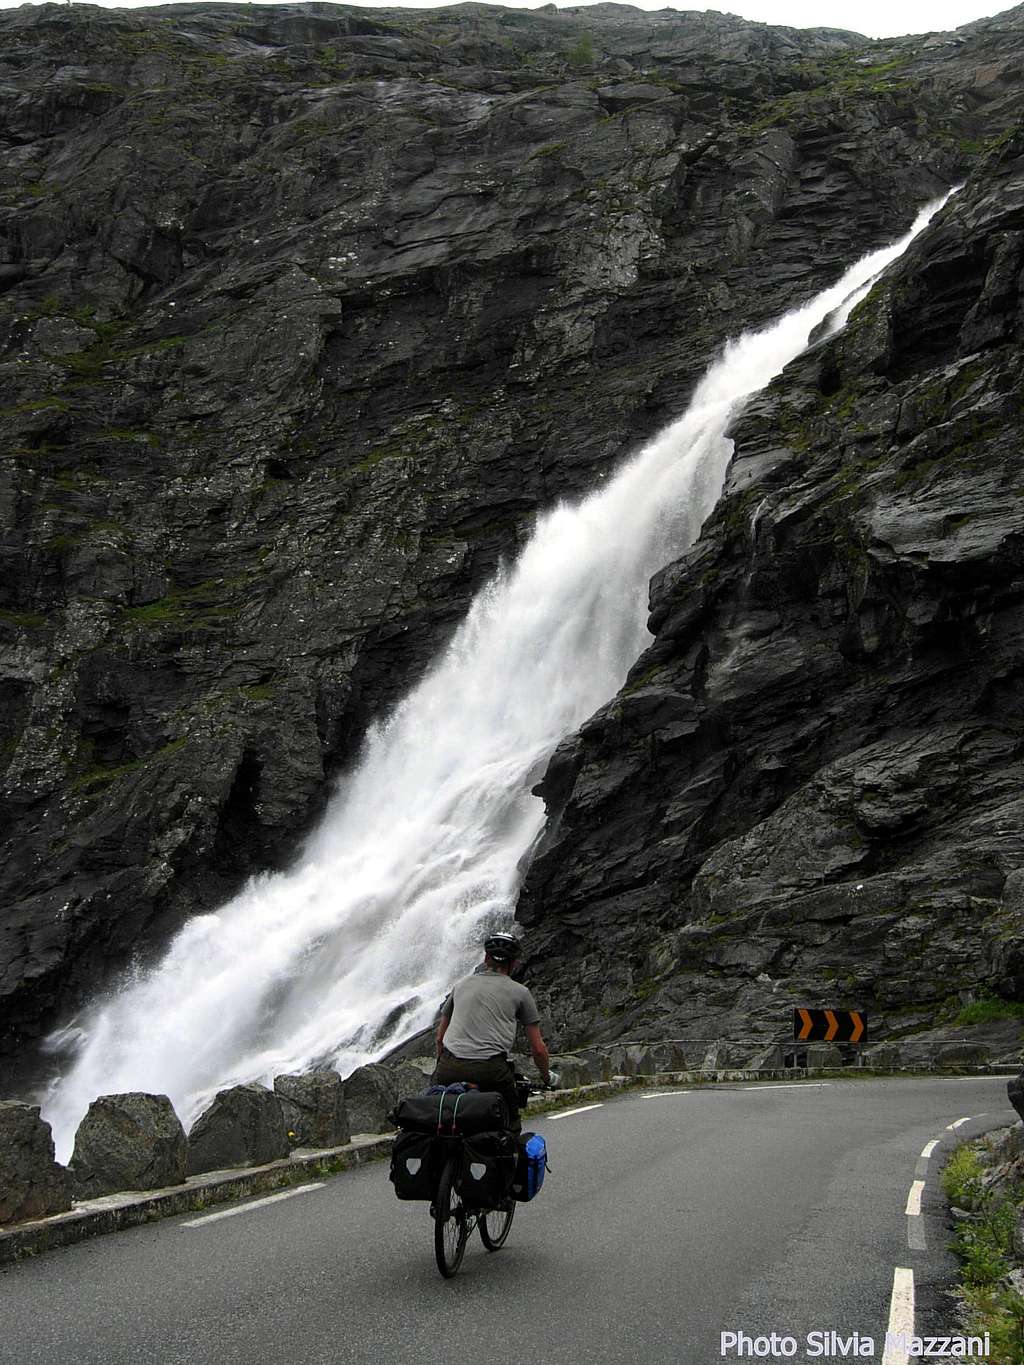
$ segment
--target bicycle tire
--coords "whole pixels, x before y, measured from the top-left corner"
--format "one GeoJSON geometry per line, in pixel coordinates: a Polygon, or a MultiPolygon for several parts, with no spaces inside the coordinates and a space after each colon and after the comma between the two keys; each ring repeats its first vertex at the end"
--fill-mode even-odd
{"type": "Polygon", "coordinates": [[[439,1271],[444,1278],[451,1278],[456,1275],[463,1259],[469,1233],[466,1210],[455,1186],[458,1164],[457,1158],[453,1157],[446,1162],[440,1177],[434,1208],[435,1225],[434,1230],[435,1255],[439,1271]]]}
{"type": "Polygon", "coordinates": [[[505,1242],[510,1232],[516,1208],[516,1202],[509,1199],[507,1208],[484,1210],[479,1217],[479,1229],[482,1242],[488,1251],[497,1251],[505,1242]]]}

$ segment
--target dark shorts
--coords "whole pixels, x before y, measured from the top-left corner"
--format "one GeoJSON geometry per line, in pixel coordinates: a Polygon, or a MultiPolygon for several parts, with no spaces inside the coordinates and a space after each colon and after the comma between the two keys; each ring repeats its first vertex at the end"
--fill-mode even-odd
{"type": "Polygon", "coordinates": [[[504,1097],[509,1112],[511,1130],[517,1133],[522,1131],[513,1068],[505,1056],[484,1060],[467,1060],[455,1057],[445,1049],[439,1059],[432,1078],[434,1083],[444,1085],[461,1081],[474,1083],[482,1090],[498,1092],[504,1097]]]}

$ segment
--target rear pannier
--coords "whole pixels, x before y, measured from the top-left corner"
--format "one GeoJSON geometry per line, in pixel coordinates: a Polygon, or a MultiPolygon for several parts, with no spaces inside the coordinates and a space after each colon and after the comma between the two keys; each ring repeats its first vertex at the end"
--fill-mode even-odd
{"type": "Polygon", "coordinates": [[[459,1193],[464,1203],[471,1208],[495,1208],[508,1197],[517,1168],[519,1149],[516,1138],[512,1133],[497,1131],[478,1134],[463,1141],[462,1148],[459,1193]]]}
{"type": "Polygon", "coordinates": [[[433,1201],[437,1187],[441,1157],[437,1150],[434,1138],[428,1135],[415,1132],[399,1132],[393,1142],[389,1175],[399,1199],[433,1201]]]}

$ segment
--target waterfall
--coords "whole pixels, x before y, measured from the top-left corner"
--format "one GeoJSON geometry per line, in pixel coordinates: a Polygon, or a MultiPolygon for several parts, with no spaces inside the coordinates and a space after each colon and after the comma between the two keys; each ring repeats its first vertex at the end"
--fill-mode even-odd
{"type": "Polygon", "coordinates": [[[41,1100],[62,1160],[70,1155],[74,1132],[90,1101],[101,1093],[141,1090],[168,1094],[186,1126],[221,1088],[331,1060],[345,1073],[382,1052],[396,1016],[405,1035],[429,1024],[450,982],[479,959],[482,933],[511,922],[523,858],[544,822],[543,804],[529,792],[558,741],[613,696],[650,637],[645,627],[649,578],[694,541],[720,493],[733,444],[724,435],[742,400],[765,385],[805,348],[812,329],[825,321],[837,331],[876,274],[899,255],[944,201],[925,208],[904,239],[859,261],[839,282],[765,330],[728,343],[697,388],[688,410],[593,494],[544,514],[518,559],[480,592],[447,649],[391,716],[368,733],[357,766],[335,791],[322,823],[288,872],[254,877],[226,906],[187,922],[156,966],[131,978],[49,1039],[49,1047],[71,1058],[41,1100]]]}

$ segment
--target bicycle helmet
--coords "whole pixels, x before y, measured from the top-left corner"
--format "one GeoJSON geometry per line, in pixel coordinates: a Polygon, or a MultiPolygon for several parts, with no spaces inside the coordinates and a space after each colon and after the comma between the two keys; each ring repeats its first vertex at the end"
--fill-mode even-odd
{"type": "Polygon", "coordinates": [[[484,943],[484,952],[496,962],[511,962],[521,955],[521,942],[512,935],[505,933],[498,933],[489,936],[484,943]]]}

